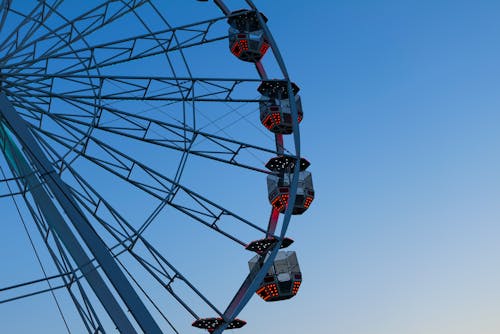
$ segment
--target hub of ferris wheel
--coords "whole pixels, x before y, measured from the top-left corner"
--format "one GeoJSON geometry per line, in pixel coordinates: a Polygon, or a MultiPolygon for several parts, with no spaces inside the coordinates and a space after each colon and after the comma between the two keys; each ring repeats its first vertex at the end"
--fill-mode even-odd
{"type": "MultiPolygon", "coordinates": [[[[259,270],[273,248],[280,241],[280,248],[287,248],[294,240],[285,237],[280,240],[276,237],[272,236],[280,214],[285,214],[290,207],[291,215],[299,215],[305,212],[314,200],[314,190],[311,173],[306,170],[310,164],[304,157],[299,159],[284,154],[283,135],[294,135],[294,123],[299,124],[302,120],[304,115],[298,86],[294,83],[283,80],[270,80],[265,77],[265,72],[260,61],[272,46],[263,27],[268,20],[263,14],[253,10],[239,10],[230,12],[221,1],[214,1],[228,16],[229,32],[228,36],[230,52],[241,61],[254,63],[262,68],[264,78],[258,88],[261,98],[259,105],[261,124],[276,136],[277,149],[279,155],[269,160],[265,167],[271,172],[267,177],[268,198],[271,205],[272,211],[268,232],[268,236],[264,239],[254,241],[247,245],[246,249],[258,254],[248,261],[250,272],[259,270]],[[290,201],[294,175],[298,168],[298,184],[295,190],[295,201],[290,201]],[[296,120],[292,115],[295,107],[296,120]]],[[[292,298],[298,293],[302,280],[302,275],[295,251],[280,250],[255,292],[266,302],[280,301],[292,298]]],[[[221,318],[203,318],[192,323],[194,327],[205,329],[212,333],[226,322],[221,318]]],[[[226,324],[225,329],[241,328],[247,323],[235,318],[232,322],[226,324]]]]}

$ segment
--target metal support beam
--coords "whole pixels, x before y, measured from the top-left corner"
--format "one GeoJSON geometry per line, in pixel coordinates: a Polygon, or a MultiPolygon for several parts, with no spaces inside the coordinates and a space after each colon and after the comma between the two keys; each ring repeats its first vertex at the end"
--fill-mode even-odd
{"type": "Polygon", "coordinates": [[[214,2],[222,11],[225,15],[228,15],[232,12],[229,9],[222,0],[214,0],[214,2]]]}
{"type": "Polygon", "coordinates": [[[53,201],[42,185],[42,183],[50,190],[55,199],[66,215],[97,261],[116,291],[130,311],[144,333],[159,334],[163,333],[119,267],[113,256],[105,244],[92,227],[72,196],[69,188],[58,175],[29,128],[27,123],[21,118],[5,95],[0,92],[0,135],[3,140],[2,149],[14,174],[23,178],[28,190],[41,210],[51,228],[60,239],[84,275],[87,281],[120,332],[129,334],[136,334],[137,332],[112,292],[91,262],[90,257],[85,251],[53,201]],[[5,124],[24,149],[22,153],[6,130],[5,124]],[[40,180],[34,175],[37,170],[40,180]]]}

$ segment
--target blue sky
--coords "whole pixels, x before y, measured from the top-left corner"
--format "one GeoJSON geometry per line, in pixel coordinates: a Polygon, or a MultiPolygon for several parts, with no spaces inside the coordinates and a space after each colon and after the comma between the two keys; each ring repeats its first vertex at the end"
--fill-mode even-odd
{"type": "MultiPolygon", "coordinates": [[[[278,43],[292,78],[301,88],[305,116],[301,126],[303,155],[310,160],[317,196],[309,211],[291,222],[289,235],[297,241],[292,247],[298,254],[304,277],[300,293],[293,299],[280,303],[268,303],[254,297],[240,317],[250,322],[240,333],[405,334],[497,334],[500,329],[500,287],[500,247],[498,242],[500,214],[497,202],[500,198],[500,133],[497,129],[500,120],[498,91],[500,87],[499,3],[495,1],[388,1],[317,1],[309,3],[279,0],[271,2],[255,1],[269,19],[269,25],[278,43]]],[[[224,294],[225,279],[213,276],[217,288],[210,295],[224,294]]],[[[8,272],[14,272],[23,264],[21,256],[18,263],[7,263],[8,272]]],[[[24,304],[17,304],[0,318],[10,318],[24,304]]],[[[200,180],[195,171],[188,169],[186,176],[195,183],[200,180]]],[[[225,246],[221,244],[220,249],[210,249],[216,256],[225,256],[225,246]]],[[[249,207],[261,207],[263,201],[248,199],[249,207]]],[[[186,11],[206,3],[184,4],[186,11]]],[[[201,254],[206,249],[198,243],[192,247],[201,254]]],[[[184,267],[198,264],[185,259],[184,267]]],[[[239,275],[227,272],[228,281],[239,275]]],[[[201,284],[206,277],[196,276],[201,284]]],[[[22,232],[18,225],[13,233],[22,232]]],[[[206,187],[215,185],[207,180],[206,187]]]]}
{"type": "Polygon", "coordinates": [[[291,333],[315,332],[320,333],[498,333],[500,324],[496,315],[500,307],[498,286],[500,249],[497,242],[499,213],[497,203],[499,196],[498,158],[499,136],[496,128],[499,118],[498,40],[500,26],[496,17],[500,4],[492,1],[319,1],[310,6],[291,5],[284,19],[273,18],[269,25],[285,35],[278,38],[294,80],[302,84],[307,115],[302,125],[303,151],[311,160],[318,195],[317,200],[304,220],[290,229],[297,238],[306,278],[301,294],[289,307],[293,315],[283,313],[278,319],[289,324],[291,333]],[[277,28],[277,19],[287,28],[277,28]]]}

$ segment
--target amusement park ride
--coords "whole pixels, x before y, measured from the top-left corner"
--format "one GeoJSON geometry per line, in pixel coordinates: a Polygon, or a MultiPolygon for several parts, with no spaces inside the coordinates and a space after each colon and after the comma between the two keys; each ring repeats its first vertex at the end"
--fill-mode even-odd
{"type": "Polygon", "coordinates": [[[247,322],[236,318],[255,293],[268,303],[293,298],[298,292],[303,279],[295,251],[283,250],[294,243],[286,234],[292,215],[302,215],[313,202],[315,194],[308,161],[301,156],[299,126],[304,116],[298,86],[290,80],[283,59],[267,24],[268,18],[249,0],[246,9],[230,10],[223,0],[199,0],[199,6],[217,5],[224,16],[175,28],[166,22],[152,0],[107,0],[75,18],[65,18],[63,0],[34,1],[30,11],[23,13],[12,0],[2,0],[0,10],[0,147],[6,162],[1,171],[1,198],[22,199],[28,213],[41,235],[58,271],[57,275],[0,288],[0,304],[64,288],[74,303],[84,329],[90,333],[112,332],[114,328],[107,328],[98,309],[102,309],[120,333],[181,333],[163,314],[150,295],[144,293],[120,258],[127,254],[185,310],[195,318],[192,326],[216,334],[243,327],[247,322]],[[78,168],[81,159],[160,201],[158,212],[169,206],[256,254],[248,262],[250,272],[224,311],[220,310],[143,235],[158,213],[139,226],[132,224],[78,168]],[[251,222],[182,184],[180,179],[188,156],[195,156],[266,175],[270,217],[266,228],[251,222]],[[224,104],[254,102],[260,113],[260,126],[274,137],[273,148],[268,148],[203,131],[185,119],[172,123],[158,115],[140,114],[114,105],[115,101],[128,101],[132,103],[180,103],[184,106],[205,102],[224,104]],[[186,77],[173,76],[141,77],[110,71],[106,69],[176,52],[183,56],[184,49],[228,39],[230,53],[240,60],[255,65],[259,79],[206,78],[186,77]],[[170,178],[106,140],[104,134],[126,138],[142,144],[180,152],[181,157],[177,173],[170,178]],[[99,44],[89,37],[112,25],[114,21],[126,19],[129,15],[139,17],[147,32],[99,44]],[[259,233],[263,238],[244,241],[218,225],[221,219],[232,219],[259,233]],[[179,281],[213,312],[214,316],[199,316],[189,300],[183,299],[173,286],[179,281]],[[250,165],[237,160],[244,149],[271,156],[265,166],[250,165]],[[163,28],[148,26],[148,20],[136,14],[142,5],[150,8],[164,24],[163,28]],[[272,52],[282,78],[269,78],[261,60],[272,52]],[[260,97],[244,99],[233,95],[242,83],[252,83],[260,97]],[[201,138],[226,151],[227,158],[207,150],[194,150],[193,145],[201,138]],[[15,293],[19,287],[32,286],[41,282],[49,283],[51,288],[34,293],[15,293]],[[180,137],[183,142],[150,136],[153,128],[162,129],[180,137]],[[211,37],[212,29],[219,21],[227,24],[226,36],[211,37]],[[211,84],[219,89],[215,94],[204,94],[194,89],[200,84],[211,84]],[[175,202],[181,192],[204,209],[175,202]],[[104,119],[111,116],[122,121],[122,125],[108,126],[104,119]],[[18,17],[17,26],[8,31],[10,17],[18,17]],[[153,41],[153,46],[137,51],[139,44],[153,41]],[[293,142],[293,153],[285,148],[285,142],[293,142]],[[113,245],[103,236],[103,232],[115,239],[113,245]],[[138,178],[137,169],[148,177],[138,178]],[[110,90],[111,85],[128,88],[110,90]],[[5,292],[14,293],[7,298],[1,298],[5,292]],[[100,213],[103,207],[108,214],[105,218],[100,213]],[[182,33],[196,33],[184,39],[182,33]]]}

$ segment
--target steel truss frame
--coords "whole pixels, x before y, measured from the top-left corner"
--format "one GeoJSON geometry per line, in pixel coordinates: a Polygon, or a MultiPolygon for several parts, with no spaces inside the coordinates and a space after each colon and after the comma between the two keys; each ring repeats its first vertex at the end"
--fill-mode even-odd
{"type": "MultiPolygon", "coordinates": [[[[300,137],[295,100],[291,99],[293,126],[294,153],[285,150],[282,135],[275,136],[276,148],[272,149],[203,131],[193,125],[170,122],[144,114],[133,113],[113,107],[113,101],[142,101],[167,104],[179,103],[196,115],[196,102],[218,102],[231,104],[260,102],[260,98],[247,98],[239,91],[268,78],[263,65],[257,62],[256,68],[260,78],[203,78],[170,76],[133,76],[101,74],[101,69],[171,52],[181,52],[185,49],[226,39],[227,35],[217,35],[211,28],[232,14],[222,0],[213,0],[225,15],[217,18],[177,27],[167,28],[101,44],[91,44],[85,40],[89,35],[150,3],[150,0],[110,0],[68,22],[58,11],[64,0],[55,0],[51,3],[42,0],[29,14],[14,12],[23,18],[19,27],[24,33],[12,33],[0,45],[0,146],[13,176],[0,180],[9,190],[0,197],[17,196],[23,198],[60,274],[0,289],[0,292],[49,281],[51,288],[2,300],[0,303],[63,288],[67,289],[88,331],[92,333],[105,333],[101,321],[81,283],[82,277],[86,280],[116,326],[123,333],[137,333],[137,329],[122,307],[124,303],[136,322],[145,333],[162,333],[161,329],[132,285],[134,279],[119,259],[119,254],[128,253],[196,319],[201,317],[172,289],[172,282],[182,281],[225,322],[214,333],[221,334],[246,305],[269,269],[285,237],[291,216],[291,206],[284,213],[280,232],[276,234],[279,214],[272,210],[266,230],[180,183],[181,171],[172,179],[118,150],[92,134],[101,132],[143,141],[153,145],[181,152],[183,157],[179,166],[183,167],[189,154],[264,174],[269,173],[260,166],[239,159],[242,152],[271,156],[288,155],[300,160],[300,137]],[[249,243],[226,231],[220,224],[222,218],[227,217],[253,230],[279,240],[272,249],[261,257],[261,268],[250,273],[225,311],[220,311],[179,271],[143,237],[143,233],[162,209],[167,205],[242,246],[249,243]],[[56,143],[72,154],[89,161],[159,200],[156,210],[142,226],[135,228],[98,193],[60,152],[51,148],[51,143],[56,143]],[[91,226],[84,212],[90,213],[115,239],[116,245],[108,247],[91,226]],[[73,112],[62,112],[53,108],[53,98],[73,106],[73,112]],[[66,130],[66,135],[52,133],[43,126],[48,120],[66,130]],[[69,186],[59,177],[64,171],[69,172],[78,186],[69,186]],[[51,63],[64,60],[69,64],[53,72],[49,70],[51,63]],[[54,28],[46,24],[55,15],[65,22],[54,28]],[[176,196],[180,192],[190,199],[192,204],[176,203],[176,196]],[[103,207],[113,216],[113,223],[97,213],[103,207]],[[89,145],[98,146],[103,154],[99,156],[88,150],[89,145]],[[135,178],[133,173],[138,170],[148,176],[147,180],[135,178]],[[208,148],[196,149],[199,141],[210,144],[208,148]],[[118,121],[111,125],[103,120],[112,116],[118,121]],[[46,33],[33,39],[42,27],[46,33]],[[135,251],[139,243],[147,252],[135,251]],[[201,86],[211,89],[200,94],[201,86]]],[[[284,78],[288,83],[289,96],[293,96],[292,86],[283,60],[273,37],[262,17],[258,15],[284,78]]],[[[0,7],[0,30],[6,23],[7,12],[13,11],[10,0],[2,0],[0,7]]],[[[293,202],[296,196],[300,163],[296,162],[289,201],[293,202]]],[[[249,7],[259,13],[251,0],[246,0],[249,7]]],[[[177,331],[164,314],[157,308],[173,330],[177,331]]]]}

